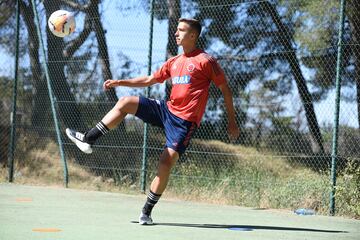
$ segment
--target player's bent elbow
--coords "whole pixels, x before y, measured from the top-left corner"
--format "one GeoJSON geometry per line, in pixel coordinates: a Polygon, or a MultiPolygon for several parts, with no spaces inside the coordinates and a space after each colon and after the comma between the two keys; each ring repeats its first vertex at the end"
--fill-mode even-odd
{"type": "Polygon", "coordinates": [[[225,83],[225,84],[220,85],[219,87],[224,96],[232,96],[232,92],[229,86],[227,86],[229,85],[225,83]]]}
{"type": "Polygon", "coordinates": [[[150,75],[150,77],[149,75],[146,82],[146,86],[150,86],[158,82],[156,80],[153,76],[154,75],[150,75]]]}

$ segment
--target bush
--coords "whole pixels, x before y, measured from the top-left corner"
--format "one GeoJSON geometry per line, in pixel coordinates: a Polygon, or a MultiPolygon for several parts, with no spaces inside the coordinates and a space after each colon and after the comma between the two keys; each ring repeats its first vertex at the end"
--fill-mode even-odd
{"type": "Polygon", "coordinates": [[[348,164],[344,171],[344,175],[338,180],[338,184],[336,193],[336,197],[338,204],[339,202],[340,207],[338,207],[340,213],[346,213],[351,215],[356,218],[360,218],[360,159],[352,159],[348,164]]]}

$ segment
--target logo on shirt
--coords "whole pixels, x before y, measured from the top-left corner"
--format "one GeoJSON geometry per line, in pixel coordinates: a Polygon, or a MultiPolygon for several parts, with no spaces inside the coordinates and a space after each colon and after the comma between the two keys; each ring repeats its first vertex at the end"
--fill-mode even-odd
{"type": "Polygon", "coordinates": [[[195,68],[195,65],[192,63],[191,63],[187,66],[187,70],[190,72],[193,72],[195,68]]]}
{"type": "Polygon", "coordinates": [[[172,83],[173,85],[178,84],[188,84],[192,81],[189,80],[191,79],[189,75],[183,75],[185,76],[181,76],[173,77],[172,79],[172,83]]]}

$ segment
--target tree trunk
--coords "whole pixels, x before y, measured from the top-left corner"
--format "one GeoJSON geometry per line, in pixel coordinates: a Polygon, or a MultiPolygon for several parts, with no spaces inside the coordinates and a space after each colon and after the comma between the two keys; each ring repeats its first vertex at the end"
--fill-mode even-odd
{"type": "MultiPolygon", "coordinates": [[[[180,0],[167,0],[168,8],[168,40],[166,50],[166,60],[177,55],[178,53],[178,46],[176,43],[175,33],[177,29],[178,21],[181,15],[181,11],[180,0]]],[[[169,99],[171,90],[171,84],[168,80],[166,83],[165,100],[169,99]]]]}
{"type": "Polygon", "coordinates": [[[360,45],[359,47],[360,41],[360,2],[356,0],[353,0],[349,2],[349,4],[348,11],[352,11],[347,14],[349,17],[352,36],[352,48],[353,54],[355,58],[355,71],[354,75],[355,79],[357,94],[357,114],[358,120],[357,118],[359,128],[360,130],[360,45]]]}
{"type": "Polygon", "coordinates": [[[33,109],[31,118],[32,126],[44,126],[48,119],[50,115],[51,117],[50,110],[49,97],[48,95],[46,79],[44,77],[41,73],[41,65],[39,59],[39,40],[36,33],[34,20],[34,16],[31,2],[28,7],[23,1],[19,1],[20,5],[21,14],[25,23],[26,28],[28,33],[28,46],[30,62],[30,67],[32,75],[32,105],[33,109]]]}
{"type": "MultiPolygon", "coordinates": [[[[93,20],[93,25],[97,40],[99,49],[100,63],[104,80],[105,81],[108,79],[113,79],[110,67],[108,49],[106,41],[105,32],[101,22],[101,16],[100,16],[98,4],[99,4],[100,0],[95,0],[91,3],[91,7],[88,12],[93,20]]],[[[112,90],[106,91],[106,93],[108,100],[112,102],[116,102],[118,99],[114,89],[110,89],[112,90]]]]}
{"type": "MultiPolygon", "coordinates": [[[[82,120],[81,113],[77,107],[76,102],[74,96],[71,91],[64,72],[65,62],[65,58],[63,52],[65,46],[64,39],[54,36],[47,28],[47,60],[50,78],[54,94],[56,98],[57,104],[58,115],[66,127],[74,128],[77,129],[84,128],[84,124],[82,120]],[[60,101],[67,101],[66,105],[60,101]]],[[[47,20],[50,16],[50,14],[59,9],[61,9],[61,5],[59,1],[44,1],[44,5],[46,12],[47,20]]]]}
{"type": "Polygon", "coordinates": [[[299,91],[300,97],[302,101],[305,111],[305,113],[311,135],[316,143],[320,153],[324,153],[324,150],[322,137],[314,109],[311,95],[307,87],[306,82],[302,74],[299,63],[297,59],[295,51],[292,46],[293,36],[289,32],[286,26],[282,23],[281,19],[276,10],[274,6],[270,3],[265,1],[265,2],[260,3],[265,5],[265,7],[269,12],[273,21],[281,34],[279,36],[283,45],[285,49],[286,53],[285,57],[289,64],[299,91]]]}
{"type": "MultiPolygon", "coordinates": [[[[98,5],[101,0],[94,0],[88,13],[90,14],[91,19],[93,19],[93,25],[97,40],[98,44],[101,68],[102,70],[102,74],[104,82],[109,79],[113,79],[113,77],[110,68],[110,64],[107,44],[106,41],[105,31],[102,25],[101,18],[98,5]]],[[[107,97],[110,102],[117,102],[118,98],[114,88],[113,88],[106,92],[107,97]]],[[[125,136],[125,127],[124,122],[121,122],[117,128],[123,133],[121,136],[125,136]]]]}

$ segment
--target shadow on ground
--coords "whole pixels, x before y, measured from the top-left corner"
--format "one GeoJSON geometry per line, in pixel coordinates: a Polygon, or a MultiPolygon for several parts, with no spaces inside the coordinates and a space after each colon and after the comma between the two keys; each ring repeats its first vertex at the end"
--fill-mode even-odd
{"type": "MultiPolygon", "coordinates": [[[[243,231],[264,230],[285,231],[293,231],[312,232],[333,233],[347,233],[347,231],[329,230],[316,229],[306,228],[281,227],[275,226],[267,226],[245,225],[233,225],[211,224],[199,224],[177,223],[155,223],[152,225],[148,225],[151,226],[170,226],[181,227],[202,228],[210,228],[225,229],[243,231]]],[[[132,221],[132,223],[139,223],[136,221],[132,221]]]]}

